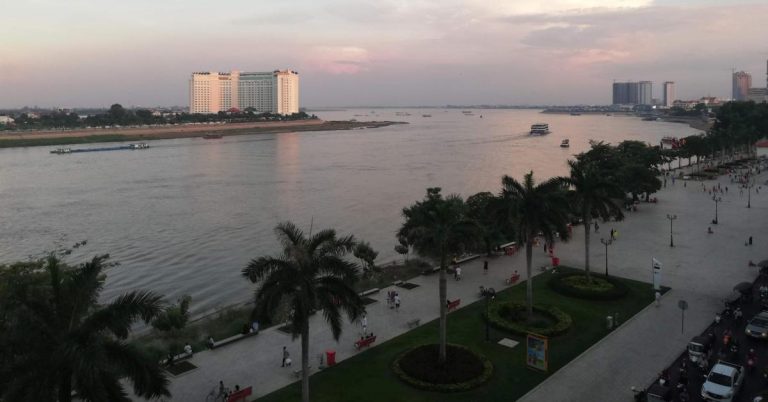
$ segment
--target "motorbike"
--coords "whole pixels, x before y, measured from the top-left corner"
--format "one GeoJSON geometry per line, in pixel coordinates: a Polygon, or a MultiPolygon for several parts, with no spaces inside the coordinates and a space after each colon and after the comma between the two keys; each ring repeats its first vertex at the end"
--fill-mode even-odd
{"type": "Polygon", "coordinates": [[[757,357],[754,349],[750,349],[750,350],[747,356],[747,371],[752,372],[757,363],[757,357]]]}
{"type": "Polygon", "coordinates": [[[496,293],[496,292],[494,288],[487,288],[481,285],[479,288],[480,290],[480,296],[483,297],[489,297],[494,298],[496,293]]]}

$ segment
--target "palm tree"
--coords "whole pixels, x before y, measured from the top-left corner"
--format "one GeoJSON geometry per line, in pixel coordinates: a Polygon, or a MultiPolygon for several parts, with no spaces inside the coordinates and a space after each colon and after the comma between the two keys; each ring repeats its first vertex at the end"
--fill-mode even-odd
{"type": "Polygon", "coordinates": [[[569,160],[570,176],[564,180],[571,188],[569,194],[572,208],[576,211],[583,221],[585,233],[585,270],[587,278],[591,282],[590,267],[590,241],[591,223],[594,216],[605,219],[612,217],[619,219],[624,218],[620,207],[613,200],[622,196],[622,191],[617,184],[606,179],[604,175],[597,169],[595,165],[586,161],[579,161],[569,160]]]}
{"type": "Polygon", "coordinates": [[[134,291],[120,296],[112,302],[102,306],[97,303],[104,279],[103,263],[109,256],[97,256],[88,262],[73,268],[65,265],[53,254],[45,260],[40,262],[39,269],[31,274],[37,276],[33,287],[25,286],[9,295],[5,302],[12,300],[12,324],[3,329],[3,344],[15,351],[10,365],[13,376],[5,385],[2,396],[5,401],[71,402],[74,390],[80,399],[87,401],[131,401],[119,381],[124,377],[132,381],[135,394],[147,398],[169,396],[168,381],[157,361],[146,356],[133,346],[125,342],[133,324],[140,318],[147,323],[162,310],[161,297],[146,291],[134,291]]]}
{"type": "Polygon", "coordinates": [[[353,250],[355,243],[353,236],[337,238],[336,232],[331,229],[324,230],[308,237],[291,222],[283,222],[276,226],[275,231],[284,252],[279,257],[263,256],[252,260],[242,271],[242,275],[254,283],[261,282],[255,296],[255,305],[253,313],[254,317],[271,318],[280,305],[291,308],[290,328],[294,338],[301,336],[302,362],[302,400],[309,402],[309,316],[317,310],[323,310],[324,319],[330,325],[333,336],[338,340],[342,330],[341,312],[343,310],[351,321],[356,320],[364,310],[362,300],[353,287],[358,277],[358,269],[357,265],[344,259],[345,255],[353,250]]]}
{"type": "Polygon", "coordinates": [[[419,254],[432,257],[438,260],[440,264],[439,277],[439,304],[440,312],[439,335],[439,364],[445,364],[446,360],[447,330],[447,288],[446,271],[450,254],[459,252],[475,239],[476,224],[467,218],[467,209],[463,200],[457,195],[451,195],[446,198],[441,197],[440,188],[428,188],[426,198],[417,202],[411,206],[403,209],[404,223],[398,232],[398,237],[406,238],[419,254]]]}
{"type": "Polygon", "coordinates": [[[500,209],[502,224],[507,225],[516,235],[519,244],[525,244],[527,277],[526,286],[526,301],[528,317],[532,315],[533,298],[532,283],[532,255],[534,240],[540,233],[546,242],[553,242],[557,232],[562,240],[567,240],[568,232],[567,228],[569,207],[565,195],[563,178],[556,177],[536,185],[533,176],[533,171],[525,175],[522,183],[507,175],[502,178],[502,188],[499,198],[500,209]]]}

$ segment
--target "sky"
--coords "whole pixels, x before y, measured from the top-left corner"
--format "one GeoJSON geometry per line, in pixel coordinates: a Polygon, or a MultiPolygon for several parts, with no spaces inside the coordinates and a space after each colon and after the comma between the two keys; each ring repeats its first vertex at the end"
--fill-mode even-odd
{"type": "Polygon", "coordinates": [[[125,106],[188,106],[188,78],[194,71],[267,71],[290,68],[300,73],[302,107],[361,106],[401,106],[463,104],[610,104],[612,80],[654,80],[654,97],[659,97],[662,81],[676,81],[678,99],[692,99],[706,96],[730,97],[732,68],[752,73],[754,86],[765,86],[768,51],[768,1],[710,0],[309,0],[65,0],[0,0],[0,109],[26,106],[96,107],[119,103],[125,106]]]}

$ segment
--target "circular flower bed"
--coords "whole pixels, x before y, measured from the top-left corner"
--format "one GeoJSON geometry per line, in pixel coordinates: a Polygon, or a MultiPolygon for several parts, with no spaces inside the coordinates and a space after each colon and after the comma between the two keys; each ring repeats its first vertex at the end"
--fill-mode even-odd
{"type": "Polygon", "coordinates": [[[488,318],[490,324],[497,328],[523,336],[530,332],[545,336],[555,336],[565,333],[572,326],[572,318],[568,314],[553,306],[543,305],[533,305],[533,317],[528,317],[525,304],[517,302],[500,302],[489,305],[488,318]]]}
{"type": "Polygon", "coordinates": [[[627,295],[629,288],[620,281],[610,277],[598,277],[593,274],[591,283],[587,281],[586,276],[582,273],[564,272],[553,275],[548,282],[549,287],[558,293],[572,297],[591,300],[614,300],[619,299],[627,295]]]}
{"type": "Polygon", "coordinates": [[[447,363],[441,367],[438,363],[439,344],[428,344],[415,347],[405,352],[396,358],[392,365],[393,370],[397,376],[407,383],[418,388],[432,391],[447,392],[465,391],[476,387],[489,380],[493,372],[493,365],[487,358],[463,346],[449,343],[446,348],[447,363]]]}

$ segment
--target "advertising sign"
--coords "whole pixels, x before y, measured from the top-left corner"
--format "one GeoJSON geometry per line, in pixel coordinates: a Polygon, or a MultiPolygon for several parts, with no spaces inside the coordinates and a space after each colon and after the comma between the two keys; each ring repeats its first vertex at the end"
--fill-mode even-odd
{"type": "Polygon", "coordinates": [[[543,371],[547,371],[548,365],[548,340],[546,337],[529,333],[526,340],[526,347],[527,351],[526,356],[526,363],[528,367],[543,371]]]}

